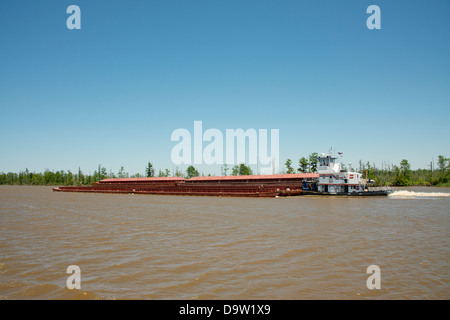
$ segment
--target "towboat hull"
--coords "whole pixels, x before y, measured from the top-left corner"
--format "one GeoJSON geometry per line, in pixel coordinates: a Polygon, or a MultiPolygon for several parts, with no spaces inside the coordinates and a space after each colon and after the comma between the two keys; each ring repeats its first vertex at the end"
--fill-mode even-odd
{"type": "Polygon", "coordinates": [[[301,195],[305,196],[309,195],[320,196],[342,196],[357,197],[378,196],[388,196],[390,192],[391,191],[380,190],[376,190],[378,191],[373,191],[353,192],[349,193],[343,192],[332,193],[316,191],[303,191],[301,195]]]}

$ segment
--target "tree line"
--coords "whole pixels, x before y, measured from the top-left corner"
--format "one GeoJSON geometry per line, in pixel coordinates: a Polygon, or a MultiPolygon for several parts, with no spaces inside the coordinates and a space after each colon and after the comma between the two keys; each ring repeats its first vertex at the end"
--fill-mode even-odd
{"type": "Polygon", "coordinates": [[[450,159],[440,155],[436,167],[431,161],[430,164],[429,169],[423,169],[411,170],[411,166],[408,160],[404,159],[397,165],[385,165],[381,168],[377,168],[368,162],[364,165],[362,165],[362,170],[360,170],[368,179],[375,180],[375,185],[384,186],[441,186],[450,187],[450,159]]]}
{"type": "MultiPolygon", "coordinates": [[[[244,175],[253,175],[253,172],[249,166],[242,163],[231,168],[231,176],[244,175]]],[[[196,168],[191,164],[186,170],[185,174],[177,169],[176,169],[173,176],[183,177],[187,179],[194,177],[200,176],[200,174],[196,168]]],[[[152,165],[150,161],[146,167],[146,177],[155,177],[155,172],[152,165]]],[[[161,177],[167,177],[171,175],[170,169],[165,169],[164,171],[160,169],[158,176],[161,177]]],[[[228,171],[230,170],[229,165],[225,164],[221,168],[221,174],[224,176],[228,175],[228,171]]],[[[209,173],[208,176],[212,176],[209,173]]],[[[201,175],[204,176],[204,174],[201,175]]]]}
{"type": "MultiPolygon", "coordinates": [[[[18,173],[7,172],[9,173],[0,172],[0,185],[91,185],[95,182],[108,178],[164,177],[175,176],[182,177],[187,179],[203,175],[192,165],[187,168],[185,172],[181,171],[177,168],[172,172],[168,169],[159,169],[157,174],[152,163],[148,162],[145,168],[145,174],[138,173],[131,175],[125,171],[123,166],[118,170],[117,174],[99,165],[97,170],[92,174],[85,174],[80,168],[74,173],[69,170],[51,171],[47,169],[42,173],[31,172],[27,169],[18,173]]],[[[358,170],[347,168],[352,171],[361,172],[366,179],[375,180],[375,185],[406,186],[413,186],[417,185],[428,186],[450,186],[450,159],[440,155],[435,166],[432,161],[429,169],[423,169],[411,170],[411,166],[408,160],[404,159],[397,165],[386,164],[379,168],[369,162],[364,163],[360,161],[358,170]]],[[[302,173],[313,173],[317,172],[318,153],[312,153],[307,157],[301,157],[298,161],[298,168],[294,169],[291,158],[286,160],[284,173],[292,174],[297,172],[302,173]]],[[[225,163],[221,169],[221,175],[225,176],[229,174],[233,176],[244,175],[254,175],[251,167],[242,163],[231,168],[225,163]]]]}
{"type": "MultiPolygon", "coordinates": [[[[0,185],[62,185],[66,186],[73,185],[91,185],[95,182],[108,178],[129,178],[152,177],[166,177],[173,176],[182,177],[187,179],[202,175],[193,165],[189,166],[185,172],[181,171],[177,168],[172,172],[168,169],[159,169],[157,174],[152,163],[148,162],[145,168],[145,174],[138,173],[131,175],[121,166],[117,173],[108,170],[104,167],[99,165],[97,170],[92,174],[86,174],[79,167],[78,172],[73,172],[69,170],[52,171],[46,168],[43,172],[31,172],[27,169],[18,173],[8,172],[9,173],[0,172],[0,185]]],[[[233,167],[231,171],[231,175],[252,175],[253,173],[250,167],[244,164],[240,164],[233,167]]],[[[224,165],[222,169],[222,173],[227,174],[228,166],[224,165]]]]}
{"type": "Polygon", "coordinates": [[[126,177],[122,166],[117,175],[107,172],[106,168],[99,166],[99,171],[95,170],[93,174],[86,174],[80,169],[75,174],[69,170],[50,171],[48,168],[43,172],[31,172],[27,169],[18,173],[7,172],[9,173],[0,172],[0,185],[10,184],[11,185],[91,185],[95,182],[104,179],[114,177],[126,177]]]}
{"type": "MultiPolygon", "coordinates": [[[[432,160],[428,169],[423,169],[411,170],[411,166],[408,160],[404,159],[397,165],[387,164],[383,164],[381,168],[377,168],[374,163],[368,162],[364,163],[360,160],[359,165],[359,169],[347,168],[351,171],[362,173],[364,178],[375,181],[375,185],[382,186],[445,186],[450,187],[450,159],[439,154],[436,167],[432,160]]],[[[289,174],[297,172],[304,173],[317,173],[318,153],[312,153],[307,157],[301,157],[298,162],[298,167],[296,171],[292,164],[292,159],[287,159],[285,163],[285,168],[284,172],[289,174]]]]}

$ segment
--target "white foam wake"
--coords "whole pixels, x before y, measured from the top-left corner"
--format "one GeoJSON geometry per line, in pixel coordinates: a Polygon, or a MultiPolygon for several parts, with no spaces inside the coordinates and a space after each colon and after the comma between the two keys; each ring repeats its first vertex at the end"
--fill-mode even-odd
{"type": "Polygon", "coordinates": [[[433,198],[450,197],[450,193],[436,192],[417,192],[405,190],[400,190],[398,191],[394,191],[393,193],[389,194],[390,197],[397,198],[407,198],[405,199],[412,198],[433,198]]]}

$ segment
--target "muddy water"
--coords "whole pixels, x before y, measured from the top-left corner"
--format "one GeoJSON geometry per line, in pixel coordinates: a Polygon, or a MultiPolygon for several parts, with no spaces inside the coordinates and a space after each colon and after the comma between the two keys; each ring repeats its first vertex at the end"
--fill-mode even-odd
{"type": "Polygon", "coordinates": [[[270,199],[64,193],[53,193],[50,187],[0,186],[0,299],[291,299],[450,299],[450,250],[450,188],[415,188],[400,190],[390,197],[356,198],[300,197],[270,199]],[[368,290],[366,281],[370,275],[365,272],[370,265],[380,266],[381,289],[368,290]],[[69,290],[66,285],[69,265],[78,265],[81,271],[80,289],[69,290]]]}

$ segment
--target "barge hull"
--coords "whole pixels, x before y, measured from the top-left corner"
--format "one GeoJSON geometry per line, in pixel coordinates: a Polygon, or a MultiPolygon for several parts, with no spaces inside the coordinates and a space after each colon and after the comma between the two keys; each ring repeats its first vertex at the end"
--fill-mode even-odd
{"type": "Polygon", "coordinates": [[[75,192],[137,194],[200,196],[239,197],[265,197],[288,196],[300,195],[302,182],[306,179],[316,179],[318,174],[305,173],[301,174],[260,175],[240,176],[198,177],[187,179],[180,177],[165,177],[106,179],[96,182],[91,186],[63,186],[52,189],[56,192],[75,192]]]}
{"type": "Polygon", "coordinates": [[[215,188],[208,187],[204,188],[201,187],[189,188],[170,186],[161,187],[157,188],[153,187],[147,188],[141,186],[134,188],[124,188],[109,186],[109,188],[91,187],[79,187],[61,187],[53,188],[53,192],[71,192],[94,193],[104,193],[127,194],[139,194],[162,195],[200,196],[238,197],[274,197],[278,196],[280,192],[277,189],[263,190],[253,187],[215,188]]]}

